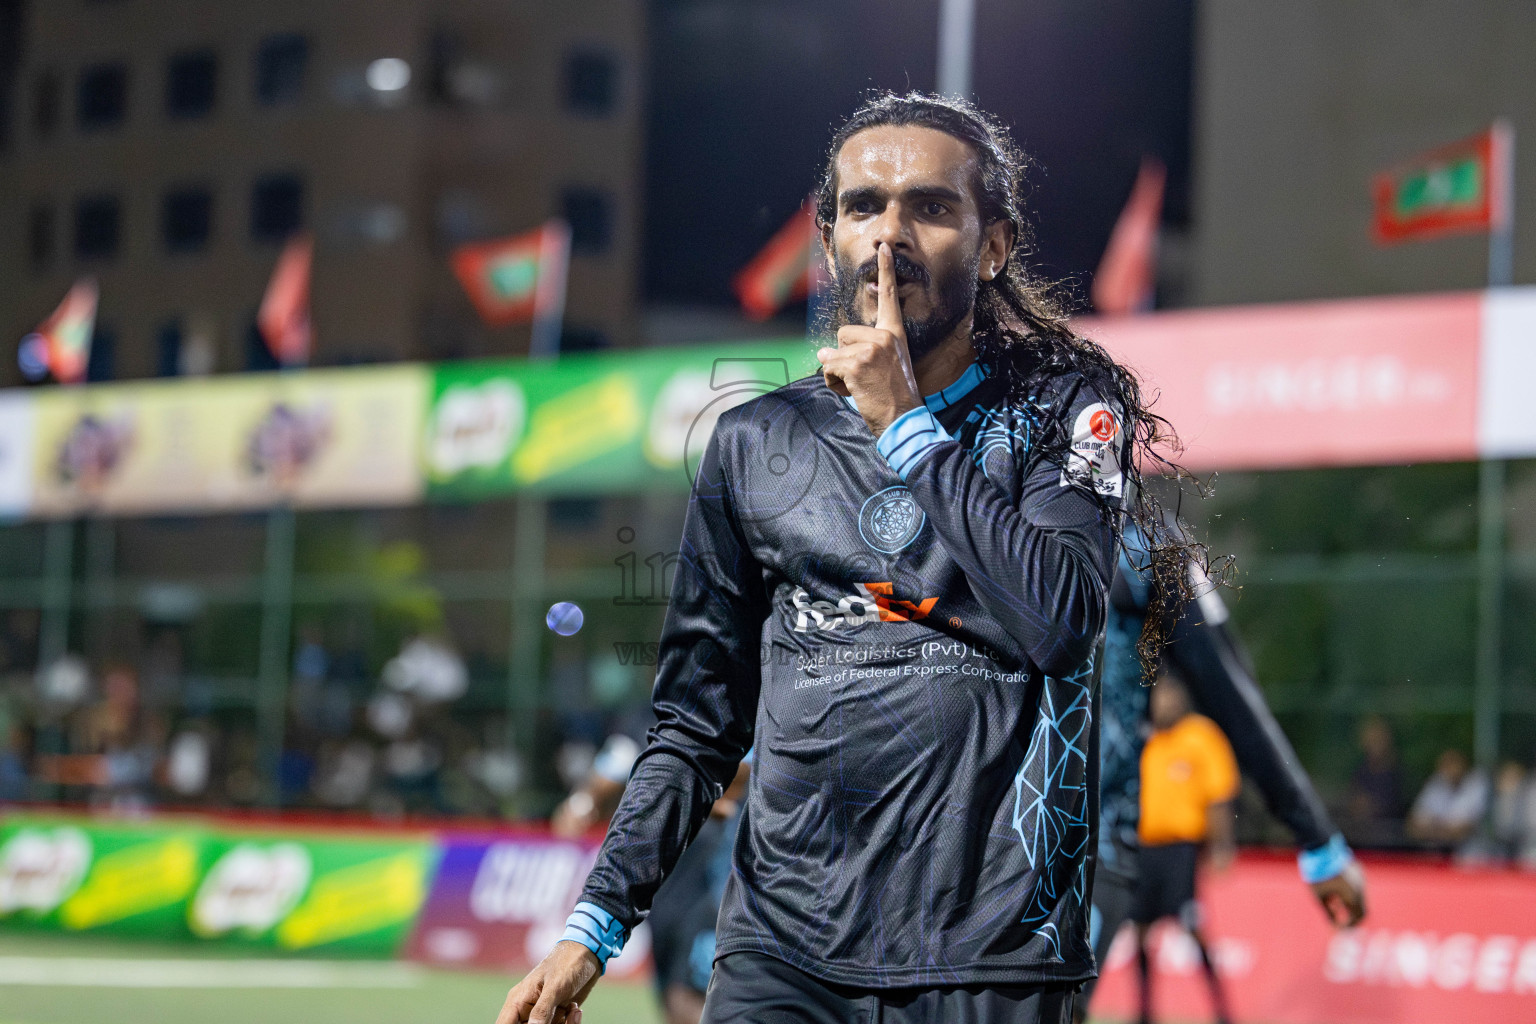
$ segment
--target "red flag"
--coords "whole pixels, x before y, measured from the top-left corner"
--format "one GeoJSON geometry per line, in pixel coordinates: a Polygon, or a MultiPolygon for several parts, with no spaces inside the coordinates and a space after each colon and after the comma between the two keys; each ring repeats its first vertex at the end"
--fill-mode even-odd
{"type": "Polygon", "coordinates": [[[554,219],[536,229],[516,236],[460,246],[451,256],[452,268],[484,321],[491,326],[533,321],[538,334],[540,327],[557,326],[563,310],[570,244],[570,229],[564,220],[554,219]]]}
{"type": "Polygon", "coordinates": [[[47,371],[57,382],[68,384],[82,382],[86,376],[99,296],[98,286],[94,278],[86,277],[76,282],[56,309],[34,332],[23,338],[21,357],[24,371],[35,379],[47,371]],[[36,371],[28,370],[28,365],[36,365],[36,371]]]}
{"type": "Polygon", "coordinates": [[[812,292],[817,260],[820,250],[820,236],[815,221],[815,202],[809,197],[797,212],[735,277],[733,287],[747,315],[753,320],[766,320],[788,302],[806,298],[812,292]]]}
{"type": "Polygon", "coordinates": [[[270,280],[258,314],[258,326],[269,349],[280,364],[286,366],[307,364],[311,353],[312,333],[310,314],[310,282],[314,239],[307,232],[293,237],[283,249],[270,280]]]}
{"type": "Polygon", "coordinates": [[[1155,283],[1157,239],[1166,174],[1164,166],[1156,158],[1146,157],[1142,162],[1129,198],[1113,230],[1092,284],[1091,295],[1097,311],[1106,315],[1118,315],[1149,310],[1153,303],[1155,283]]]}
{"type": "Polygon", "coordinates": [[[1375,214],[1374,229],[1377,244],[1389,244],[1464,232],[1479,232],[1502,228],[1509,212],[1504,201],[1511,153],[1509,126],[1500,124],[1476,136],[1431,151],[1376,175],[1372,184],[1375,214]]]}

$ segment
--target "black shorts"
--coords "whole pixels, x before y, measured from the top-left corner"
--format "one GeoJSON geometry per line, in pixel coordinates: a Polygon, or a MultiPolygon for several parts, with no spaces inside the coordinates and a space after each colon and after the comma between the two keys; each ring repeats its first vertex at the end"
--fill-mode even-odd
{"type": "Polygon", "coordinates": [[[1131,910],[1131,919],[1141,925],[1148,925],[1164,917],[1178,917],[1187,926],[1193,926],[1195,919],[1195,884],[1200,844],[1184,842],[1159,845],[1142,845],[1138,852],[1139,879],[1131,910]]]}
{"type": "Polygon", "coordinates": [[[738,952],[719,958],[707,994],[701,1024],[1069,1024],[1076,984],[871,989],[827,983],[764,953],[738,952]]]}

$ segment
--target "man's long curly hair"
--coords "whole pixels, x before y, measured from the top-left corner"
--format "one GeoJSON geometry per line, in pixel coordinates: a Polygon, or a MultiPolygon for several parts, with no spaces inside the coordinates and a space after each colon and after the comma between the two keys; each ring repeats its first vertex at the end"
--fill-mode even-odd
{"type": "MultiPolygon", "coordinates": [[[[977,156],[976,194],[984,227],[1005,219],[1012,225],[1013,244],[1002,272],[978,285],[972,333],[978,358],[1005,381],[1009,401],[1026,406],[1047,392],[1051,380],[1075,373],[1107,404],[1124,412],[1130,456],[1125,460],[1125,503],[1121,506],[1098,500],[1120,539],[1128,526],[1140,532],[1143,542],[1132,547],[1147,552],[1134,567],[1151,577],[1151,602],[1137,650],[1150,679],[1179,609],[1192,593],[1192,561],[1204,572],[1210,568],[1204,546],[1195,543],[1143,481],[1147,473],[1193,482],[1203,492],[1204,488],[1166,455],[1180,450],[1176,434],[1164,418],[1155,413],[1136,376],[1116,362],[1099,344],[1075,332],[1052,284],[1032,276],[1025,262],[1032,241],[1023,212],[1024,175],[1030,163],[1001,123],[965,100],[916,92],[901,95],[885,91],[872,96],[834,134],[816,198],[817,224],[826,232],[837,218],[836,160],[844,144],[854,135],[869,128],[918,126],[939,131],[967,143],[977,156]]],[[[1058,424],[1053,433],[1038,439],[1034,455],[1049,459],[1065,459],[1071,442],[1066,426],[1058,424]]]]}

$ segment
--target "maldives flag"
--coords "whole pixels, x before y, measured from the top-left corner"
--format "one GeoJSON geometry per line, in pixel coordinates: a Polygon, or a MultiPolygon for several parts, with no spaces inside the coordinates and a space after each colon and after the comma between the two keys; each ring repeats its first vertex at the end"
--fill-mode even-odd
{"type": "Polygon", "coordinates": [[[745,267],[734,278],[733,287],[747,315],[754,320],[766,320],[788,302],[807,298],[815,288],[820,251],[820,237],[815,220],[815,203],[809,197],[802,206],[745,267]]]}
{"type": "Polygon", "coordinates": [[[1483,133],[1429,152],[1375,176],[1372,184],[1375,210],[1374,231],[1378,244],[1389,244],[1456,233],[1496,230],[1506,224],[1509,213],[1510,164],[1512,160],[1512,135],[1509,126],[1502,121],[1483,133]]]}
{"type": "Polygon", "coordinates": [[[1115,225],[1091,286],[1091,295],[1097,312],[1106,315],[1120,315],[1150,310],[1154,303],[1158,235],[1166,176],[1164,165],[1153,157],[1143,159],[1127,203],[1115,225]]]}
{"type": "Polygon", "coordinates": [[[453,270],[484,321],[492,327],[531,321],[536,324],[560,318],[564,301],[570,246],[570,229],[564,220],[554,219],[536,229],[516,236],[461,246],[453,252],[451,259],[453,270]]]}
{"type": "Polygon", "coordinates": [[[285,246],[278,260],[258,313],[258,327],[272,355],[283,367],[308,363],[313,340],[310,313],[310,284],[313,249],[313,237],[306,233],[295,236],[285,246]]]}
{"type": "Polygon", "coordinates": [[[77,281],[54,312],[30,335],[23,339],[23,348],[39,349],[47,370],[58,383],[80,383],[86,376],[99,296],[98,286],[93,278],[87,277],[77,281]]]}

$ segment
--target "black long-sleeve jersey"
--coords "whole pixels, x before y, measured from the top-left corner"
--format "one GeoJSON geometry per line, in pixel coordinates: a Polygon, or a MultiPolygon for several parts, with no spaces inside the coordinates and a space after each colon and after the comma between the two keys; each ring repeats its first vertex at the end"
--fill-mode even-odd
{"type": "MultiPolygon", "coordinates": [[[[1303,850],[1325,845],[1337,831],[1294,751],[1266,703],[1243,649],[1227,625],[1228,609],[1204,577],[1194,580],[1194,596],[1177,611],[1163,657],[1187,687],[1195,708],[1214,720],[1231,742],[1242,773],[1258,787],[1270,811],[1288,827],[1303,850]]],[[[1117,869],[1115,841],[1134,848],[1139,812],[1139,766],[1147,725],[1148,695],[1135,646],[1148,612],[1149,590],[1144,574],[1134,566],[1146,562],[1136,534],[1128,531],[1112,588],[1102,671],[1104,760],[1101,784],[1101,868],[1117,869]]]]}
{"type": "Polygon", "coordinates": [[[1007,404],[999,381],[976,365],[875,440],[853,406],[814,375],[723,414],[697,470],[661,640],[653,702],[658,718],[581,897],[629,929],[642,919],[654,892],[753,743],[755,764],[717,931],[717,956],[747,949],[771,955],[826,981],[870,987],[1077,980],[1093,975],[1086,906],[1098,795],[1095,655],[1105,621],[1125,449],[1121,417],[1075,378],[1064,378],[1025,407],[1007,404]],[[1057,426],[1071,438],[1070,450],[1051,460],[1031,441],[1057,426]]]}

